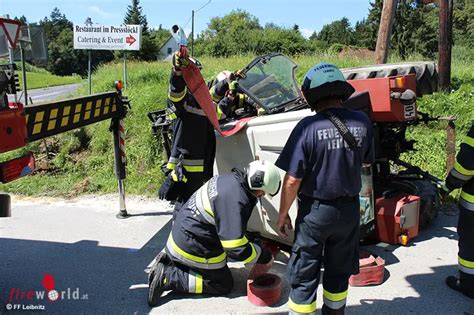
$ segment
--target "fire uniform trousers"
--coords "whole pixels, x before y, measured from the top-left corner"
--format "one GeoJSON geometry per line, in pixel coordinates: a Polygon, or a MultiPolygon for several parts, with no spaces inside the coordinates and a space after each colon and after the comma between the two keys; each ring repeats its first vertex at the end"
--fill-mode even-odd
{"type": "Polygon", "coordinates": [[[324,264],[323,289],[323,314],[344,314],[350,274],[358,274],[359,219],[360,215],[358,194],[361,188],[361,173],[362,163],[371,164],[374,160],[373,134],[372,125],[369,119],[364,113],[342,108],[334,108],[330,110],[345,123],[357,142],[357,147],[351,150],[332,122],[322,113],[302,119],[293,130],[276,163],[278,167],[286,171],[291,176],[302,179],[298,197],[298,213],[295,225],[295,239],[288,267],[291,288],[288,304],[291,313],[302,314],[315,314],[317,289],[320,278],[320,267],[324,264]]]}
{"type": "Polygon", "coordinates": [[[446,187],[450,190],[462,187],[461,194],[459,200],[459,218],[457,231],[459,235],[459,240],[458,244],[459,248],[458,259],[458,263],[460,275],[460,284],[462,289],[474,295],[474,121],[467,135],[461,145],[460,151],[457,156],[454,168],[450,172],[446,180],[446,187]]]}
{"type": "Polygon", "coordinates": [[[288,267],[291,271],[289,280],[292,289],[290,293],[288,305],[291,311],[295,313],[316,313],[316,292],[320,279],[321,263],[325,266],[323,281],[323,298],[324,302],[323,313],[335,313],[339,310],[343,312],[348,292],[348,280],[351,274],[357,274],[359,270],[358,258],[359,208],[359,201],[358,197],[339,198],[334,200],[322,201],[300,195],[298,202],[299,206],[296,222],[295,239],[288,267]]]}
{"type": "Polygon", "coordinates": [[[232,101],[228,96],[224,96],[229,89],[229,84],[227,80],[223,80],[219,81],[213,80],[215,81],[211,82],[210,92],[212,99],[217,105],[216,109],[218,118],[220,120],[227,118],[236,118],[234,114],[237,109],[250,107],[254,109],[255,105],[254,102],[247,96],[241,93],[237,93],[236,97],[232,101]]]}
{"type": "Polygon", "coordinates": [[[166,251],[173,263],[165,268],[166,290],[194,293],[225,294],[231,291],[233,284],[233,279],[226,260],[241,261],[246,264],[265,263],[259,261],[266,255],[260,255],[262,251],[261,247],[248,241],[245,235],[248,221],[257,199],[249,188],[244,176],[240,171],[235,170],[231,173],[213,177],[204,185],[194,193],[177,214],[166,247],[166,251]]]}
{"type": "Polygon", "coordinates": [[[173,137],[174,135],[170,158],[166,168],[172,172],[175,168],[182,153],[184,158],[182,164],[184,169],[185,181],[181,193],[177,199],[176,210],[200,187],[208,180],[212,177],[216,141],[213,127],[195,99],[187,90],[183,77],[175,75],[172,71],[170,79],[167,109],[168,119],[172,120],[173,137]]]}

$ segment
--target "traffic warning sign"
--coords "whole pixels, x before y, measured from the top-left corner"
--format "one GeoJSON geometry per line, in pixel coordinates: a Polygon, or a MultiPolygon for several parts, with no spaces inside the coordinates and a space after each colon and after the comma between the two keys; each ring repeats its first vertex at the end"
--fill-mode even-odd
{"type": "Polygon", "coordinates": [[[8,42],[11,48],[15,49],[20,33],[21,22],[19,21],[4,18],[0,18],[0,31],[4,32],[6,36],[8,42]]]}

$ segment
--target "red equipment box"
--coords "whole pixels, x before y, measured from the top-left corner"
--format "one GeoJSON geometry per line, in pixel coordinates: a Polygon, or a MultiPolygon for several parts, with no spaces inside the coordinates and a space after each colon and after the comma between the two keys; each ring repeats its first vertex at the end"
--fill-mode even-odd
{"type": "Polygon", "coordinates": [[[376,199],[376,209],[377,213],[376,220],[376,232],[379,240],[391,244],[397,244],[406,245],[408,241],[417,236],[419,232],[419,221],[420,197],[401,193],[390,197],[384,197],[376,199]]]}
{"type": "Polygon", "coordinates": [[[28,143],[26,121],[23,105],[19,103],[9,103],[9,109],[0,109],[0,153],[10,151],[19,148],[24,147],[28,143]]]}
{"type": "Polygon", "coordinates": [[[24,176],[31,174],[35,169],[35,160],[33,155],[31,152],[26,155],[22,157],[7,161],[0,164],[0,182],[7,183],[24,176]]]}
{"type": "Polygon", "coordinates": [[[393,97],[398,93],[402,93],[409,89],[416,92],[416,79],[415,75],[411,74],[409,75],[397,76],[385,78],[377,78],[350,80],[348,81],[354,88],[357,92],[369,91],[370,105],[371,107],[369,113],[371,119],[376,122],[399,122],[410,121],[416,119],[416,104],[403,105],[399,98],[393,97]]]}

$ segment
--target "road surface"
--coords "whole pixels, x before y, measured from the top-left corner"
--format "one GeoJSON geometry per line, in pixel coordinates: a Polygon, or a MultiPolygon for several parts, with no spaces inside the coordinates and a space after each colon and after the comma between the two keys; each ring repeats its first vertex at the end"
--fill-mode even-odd
{"type": "MultiPolygon", "coordinates": [[[[76,91],[81,85],[81,82],[76,84],[72,84],[52,87],[47,88],[37,89],[28,90],[28,98],[33,100],[33,104],[37,104],[55,100],[65,99],[76,91]]],[[[13,96],[9,96],[9,100],[13,102],[13,96]]],[[[23,103],[23,94],[21,97],[23,103]]],[[[19,98],[21,93],[18,93],[19,98]]]]}
{"type": "MultiPolygon", "coordinates": [[[[82,197],[78,199],[62,200],[13,198],[12,218],[0,218],[0,314],[5,312],[7,308],[44,308],[47,313],[114,314],[142,314],[151,312],[146,302],[147,276],[144,271],[153,258],[164,246],[171,227],[171,209],[164,203],[157,200],[132,197],[127,200],[128,210],[133,216],[125,220],[116,220],[115,215],[118,211],[118,199],[115,194],[98,197],[82,197]],[[51,286],[51,279],[60,299],[54,302],[41,299],[41,295],[28,299],[28,291],[45,291],[43,283],[51,286]],[[49,281],[43,282],[46,274],[50,274],[49,281]]],[[[441,213],[434,225],[426,230],[406,247],[381,244],[367,248],[383,257],[387,261],[385,281],[379,286],[349,288],[347,314],[474,314],[474,301],[448,289],[444,283],[445,276],[456,274],[457,254],[456,213],[441,213]]],[[[232,270],[236,284],[231,294],[223,297],[209,297],[169,294],[162,298],[163,304],[151,310],[152,314],[286,314],[287,308],[285,303],[289,294],[287,283],[281,300],[275,307],[258,307],[249,303],[246,297],[246,272],[233,265],[232,270]]],[[[280,252],[271,272],[284,276],[288,256],[280,252]]],[[[323,305],[321,288],[318,292],[318,310],[323,305]]]]}

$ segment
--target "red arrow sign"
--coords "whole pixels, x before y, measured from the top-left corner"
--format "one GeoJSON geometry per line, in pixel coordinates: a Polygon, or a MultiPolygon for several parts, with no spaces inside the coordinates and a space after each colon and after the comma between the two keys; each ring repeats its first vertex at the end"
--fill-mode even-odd
{"type": "Polygon", "coordinates": [[[131,34],[127,37],[126,38],[126,43],[130,45],[131,46],[136,40],[131,34]]]}

